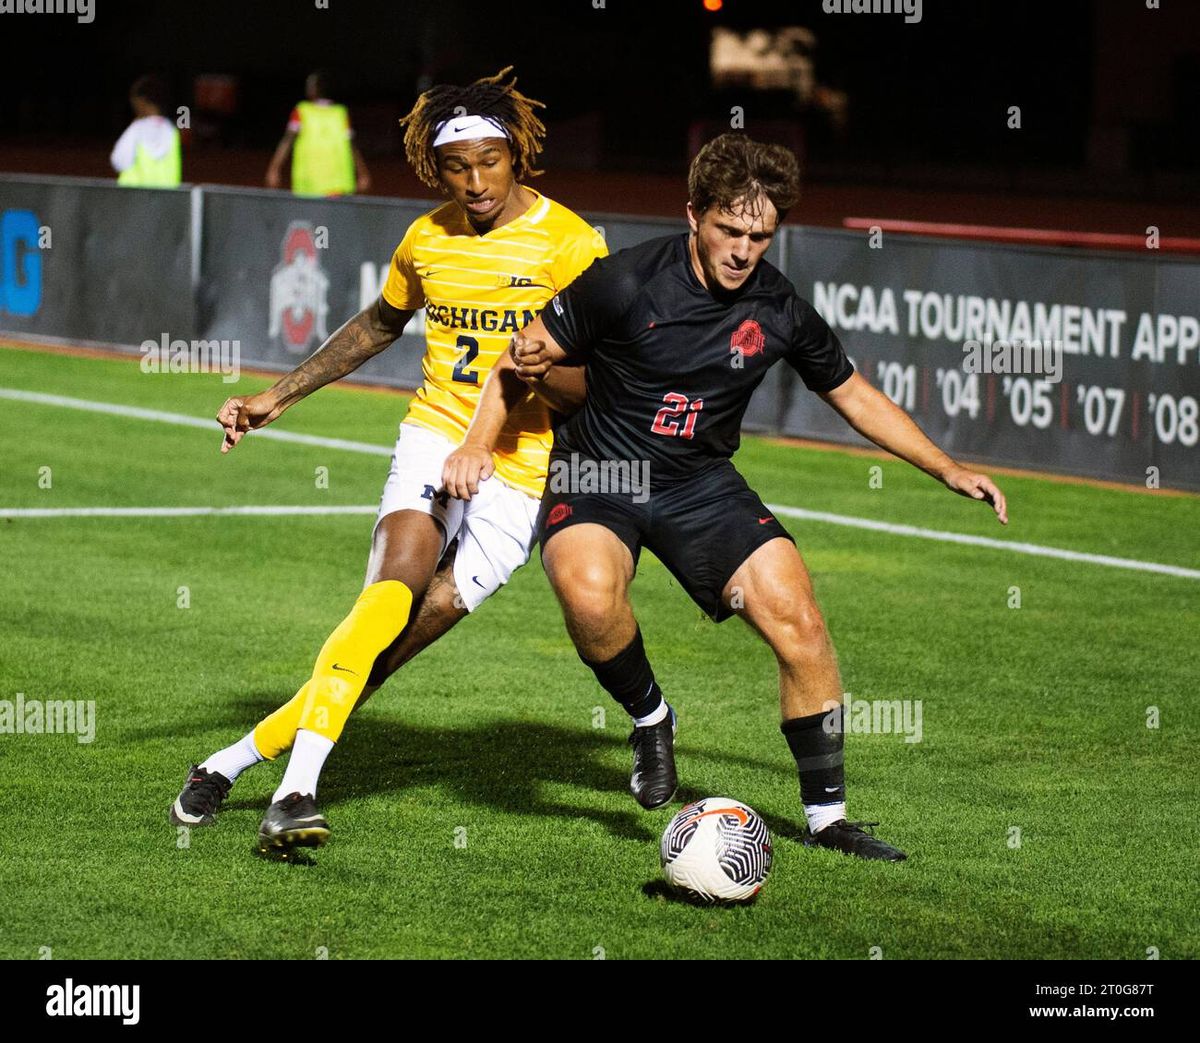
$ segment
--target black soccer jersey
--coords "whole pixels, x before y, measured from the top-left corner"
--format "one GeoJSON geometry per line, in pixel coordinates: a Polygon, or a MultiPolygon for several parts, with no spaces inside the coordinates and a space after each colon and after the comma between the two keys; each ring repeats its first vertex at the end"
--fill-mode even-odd
{"type": "Polygon", "coordinates": [[[718,459],[731,457],[739,445],[741,422],[752,394],[770,366],[782,358],[792,365],[812,392],[832,391],[854,372],[835,334],[778,269],[762,260],[738,293],[727,300],[715,299],[698,280],[690,261],[687,234],[655,239],[598,260],[547,305],[540,315],[551,335],[569,354],[587,360],[587,395],[584,407],[556,431],[554,457],[576,453],[595,460],[648,461],[651,486],[675,483],[718,459]]]}

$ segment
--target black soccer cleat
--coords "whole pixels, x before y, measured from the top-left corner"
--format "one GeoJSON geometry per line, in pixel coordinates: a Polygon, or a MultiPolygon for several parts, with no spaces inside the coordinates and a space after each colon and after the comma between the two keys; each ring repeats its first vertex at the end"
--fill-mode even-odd
{"type": "Polygon", "coordinates": [[[328,841],[331,831],[325,818],[318,812],[313,795],[293,792],[270,805],[259,829],[258,842],[260,852],[285,855],[295,847],[321,847],[328,841]]]}
{"type": "Polygon", "coordinates": [[[877,838],[861,828],[879,826],[878,822],[850,822],[840,819],[814,834],[807,827],[801,839],[805,846],[827,848],[866,859],[881,860],[896,862],[904,860],[908,857],[903,851],[877,838]]]}
{"type": "Polygon", "coordinates": [[[668,803],[674,795],[678,782],[674,758],[673,740],[677,727],[677,716],[668,703],[668,715],[658,724],[634,728],[628,740],[633,749],[633,767],[630,783],[630,791],[641,806],[649,811],[668,803]]]}
{"type": "Polygon", "coordinates": [[[173,825],[192,827],[213,825],[216,820],[216,814],[229,793],[233,783],[221,774],[193,765],[189,772],[189,777],[179,796],[170,809],[170,820],[173,825]]]}

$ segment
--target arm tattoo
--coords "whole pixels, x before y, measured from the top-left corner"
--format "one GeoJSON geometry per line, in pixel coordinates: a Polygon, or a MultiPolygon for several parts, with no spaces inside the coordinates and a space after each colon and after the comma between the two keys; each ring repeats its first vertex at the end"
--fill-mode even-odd
{"type": "MultiPolygon", "coordinates": [[[[377,302],[365,309],[336,330],[318,350],[298,367],[278,381],[274,389],[287,404],[297,401],[319,388],[352,372],[370,358],[389,347],[403,330],[403,323],[396,324],[385,322],[377,302]]],[[[408,314],[401,312],[397,316],[407,322],[408,314]]]]}

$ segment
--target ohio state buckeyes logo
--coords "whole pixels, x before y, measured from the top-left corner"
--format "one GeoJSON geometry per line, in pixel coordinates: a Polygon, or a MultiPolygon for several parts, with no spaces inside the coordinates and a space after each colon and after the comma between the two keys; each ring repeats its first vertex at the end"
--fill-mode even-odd
{"type": "Polygon", "coordinates": [[[558,524],[571,515],[572,511],[571,505],[564,503],[559,503],[553,507],[548,516],[547,521],[547,526],[552,526],[558,524]]]}
{"type": "Polygon", "coordinates": [[[329,280],[321,268],[312,224],[306,222],[291,222],[281,244],[281,261],[272,272],[269,292],[270,338],[279,340],[290,353],[301,353],[327,339],[326,317],[328,309],[327,296],[329,280]]]}
{"type": "Polygon", "coordinates": [[[731,338],[731,353],[738,353],[745,357],[750,357],[760,353],[764,350],[765,338],[757,321],[750,319],[743,321],[731,338]]]}

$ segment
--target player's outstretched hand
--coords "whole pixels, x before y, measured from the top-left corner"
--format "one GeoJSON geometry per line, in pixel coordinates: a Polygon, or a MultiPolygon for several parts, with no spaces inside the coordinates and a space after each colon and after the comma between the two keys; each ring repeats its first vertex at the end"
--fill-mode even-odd
{"type": "Polygon", "coordinates": [[[948,488],[962,495],[989,503],[993,508],[1000,522],[1007,525],[1008,521],[1006,500],[1000,489],[985,475],[972,472],[964,468],[955,468],[942,479],[948,488]]]}
{"type": "Polygon", "coordinates": [[[471,445],[463,445],[451,453],[445,460],[443,472],[443,488],[451,497],[468,501],[477,492],[481,481],[490,477],[494,470],[494,465],[491,452],[483,447],[471,445]]]}
{"type": "Polygon", "coordinates": [[[515,364],[517,376],[526,382],[542,380],[552,367],[552,362],[548,346],[544,341],[529,339],[521,331],[513,336],[509,351],[515,364]]]}
{"type": "Polygon", "coordinates": [[[221,408],[216,418],[224,430],[224,434],[221,451],[224,454],[234,447],[248,431],[263,427],[275,420],[283,411],[269,391],[245,398],[237,397],[229,398],[221,408]]]}

